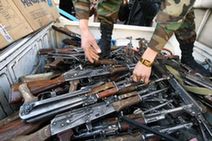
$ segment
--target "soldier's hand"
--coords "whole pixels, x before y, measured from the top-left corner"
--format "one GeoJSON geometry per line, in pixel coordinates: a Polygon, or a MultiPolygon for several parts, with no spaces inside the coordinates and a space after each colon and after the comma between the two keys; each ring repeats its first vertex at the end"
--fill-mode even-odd
{"type": "Polygon", "coordinates": [[[133,81],[138,82],[143,81],[145,84],[149,83],[150,73],[151,75],[151,69],[153,68],[149,67],[148,67],[144,65],[139,61],[136,65],[134,69],[132,79],[133,77],[133,81]]]}
{"type": "Polygon", "coordinates": [[[83,49],[85,53],[86,58],[90,61],[88,62],[94,63],[95,60],[96,62],[99,58],[99,55],[97,54],[101,53],[101,51],[99,47],[96,42],[95,38],[93,36],[90,32],[86,32],[82,34],[81,39],[82,39],[81,42],[81,46],[83,49]]]}

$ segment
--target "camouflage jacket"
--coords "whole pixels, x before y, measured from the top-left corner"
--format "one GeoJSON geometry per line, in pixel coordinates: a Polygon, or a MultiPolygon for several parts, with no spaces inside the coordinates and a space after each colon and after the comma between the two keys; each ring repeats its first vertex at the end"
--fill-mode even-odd
{"type": "Polygon", "coordinates": [[[89,10],[93,7],[96,7],[97,16],[98,20],[100,20],[107,23],[112,24],[117,21],[118,13],[119,9],[122,2],[122,0],[73,0],[74,8],[75,6],[76,16],[80,19],[88,19],[91,12],[91,10],[89,10]]]}
{"type": "Polygon", "coordinates": [[[162,49],[173,34],[175,32],[182,26],[184,21],[186,21],[185,19],[186,15],[190,12],[195,1],[196,0],[164,0],[161,5],[161,9],[158,14],[156,19],[157,23],[156,28],[151,39],[149,43],[149,47],[154,50],[158,52],[162,49]]]}
{"type": "MultiPolygon", "coordinates": [[[[184,27],[182,26],[185,22],[183,21],[188,21],[184,19],[188,17],[187,15],[191,10],[195,0],[162,0],[161,7],[156,19],[157,23],[157,25],[152,37],[149,43],[149,47],[158,52],[163,48],[169,39],[173,34],[174,33],[176,33],[178,39],[182,40],[185,38],[180,36],[184,34],[182,31],[186,31],[184,27]],[[176,31],[181,28],[180,32],[176,31]]],[[[102,21],[100,22],[105,22],[111,24],[113,24],[116,20],[118,15],[118,11],[121,4],[122,0],[73,0],[74,6],[75,6],[76,14],[79,19],[88,19],[89,17],[90,8],[91,4],[95,1],[99,1],[97,5],[97,12],[98,18],[102,21]]],[[[191,23],[195,21],[191,18],[190,22],[187,23],[192,26],[191,30],[195,26],[191,23]]],[[[195,34],[194,30],[193,32],[189,31],[190,34],[191,32],[194,36],[195,34]]]]}

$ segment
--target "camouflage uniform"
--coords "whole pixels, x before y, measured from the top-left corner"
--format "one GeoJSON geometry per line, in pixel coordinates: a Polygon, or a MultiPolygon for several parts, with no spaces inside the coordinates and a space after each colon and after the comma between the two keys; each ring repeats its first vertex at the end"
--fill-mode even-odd
{"type": "MultiPolygon", "coordinates": [[[[119,8],[122,2],[122,0],[99,0],[98,1],[97,6],[97,16],[99,21],[105,23],[112,24],[116,22],[118,15],[119,8]]],[[[77,17],[80,19],[87,19],[89,18],[90,8],[92,3],[96,3],[94,2],[98,0],[96,0],[73,0],[76,12],[77,17]]]]}
{"type": "Polygon", "coordinates": [[[196,37],[195,28],[194,18],[194,14],[192,10],[191,9],[195,1],[196,0],[164,0],[161,5],[161,9],[158,14],[156,19],[157,21],[157,25],[154,33],[151,40],[150,39],[149,47],[154,50],[158,52],[163,48],[171,36],[172,36],[174,32],[177,38],[180,43],[192,42],[195,41],[196,37]]]}
{"type": "Polygon", "coordinates": [[[175,32],[175,35],[179,43],[182,44],[193,43],[196,39],[195,24],[194,18],[195,18],[194,12],[192,9],[186,16],[184,21],[180,28],[175,32]]]}
{"type": "MultiPolygon", "coordinates": [[[[195,40],[196,36],[195,30],[194,15],[193,11],[191,9],[195,1],[196,0],[163,0],[161,5],[161,9],[158,14],[157,19],[157,24],[156,29],[149,44],[149,47],[158,52],[163,48],[173,33],[175,33],[175,34],[177,38],[180,43],[191,42],[195,40]]],[[[123,0],[99,0],[97,7],[97,11],[98,19],[102,22],[112,24],[116,21],[119,8],[122,1],[123,0]]],[[[89,17],[90,6],[93,1],[96,1],[94,0],[73,0],[76,12],[77,17],[80,19],[88,19],[89,17]]]]}

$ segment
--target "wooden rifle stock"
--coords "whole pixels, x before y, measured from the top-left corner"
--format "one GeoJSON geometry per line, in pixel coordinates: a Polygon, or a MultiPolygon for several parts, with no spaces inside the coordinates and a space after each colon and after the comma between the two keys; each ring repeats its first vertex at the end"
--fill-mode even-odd
{"type": "MultiPolygon", "coordinates": [[[[131,134],[119,136],[109,137],[105,139],[101,139],[101,140],[102,141],[142,141],[142,134],[140,133],[133,133],[135,134],[131,134]]],[[[160,141],[160,138],[158,137],[153,137],[149,139],[147,140],[149,141],[160,141]]],[[[100,141],[100,140],[96,140],[99,141],[100,141]]]]}
{"type": "Polygon", "coordinates": [[[58,68],[61,64],[61,67],[64,63],[65,64],[63,59],[59,58],[56,58],[54,61],[44,66],[47,67],[54,69],[58,68]]]}
{"type": "Polygon", "coordinates": [[[36,130],[41,126],[42,122],[34,123],[35,124],[29,123],[31,124],[25,123],[19,118],[17,119],[12,121],[8,123],[3,126],[1,126],[0,131],[0,140],[2,141],[6,141],[11,139],[20,135],[25,135],[30,133],[36,130]]]}
{"type": "MultiPolygon", "coordinates": [[[[45,141],[50,137],[51,137],[50,125],[49,124],[45,126],[37,131],[33,133],[28,135],[20,136],[17,137],[12,139],[11,141],[45,141]]],[[[59,139],[59,141],[66,141],[70,140],[72,135],[73,135],[73,133],[72,129],[71,129],[67,131],[59,134],[57,136],[59,139]]]]}
{"type": "Polygon", "coordinates": [[[39,130],[33,133],[28,135],[24,135],[13,138],[11,141],[44,141],[50,137],[51,136],[50,129],[49,125],[46,125],[46,126],[39,130]]]}
{"type": "Polygon", "coordinates": [[[141,100],[139,96],[138,95],[133,97],[132,97],[122,100],[118,101],[113,103],[112,105],[116,111],[120,111],[125,108],[129,107],[138,103],[142,101],[141,100]]]}
{"type": "Polygon", "coordinates": [[[6,118],[0,120],[0,127],[4,126],[13,121],[19,119],[19,114],[18,116],[19,112],[18,111],[14,113],[6,118]]]}
{"type": "MultiPolygon", "coordinates": [[[[141,141],[142,139],[142,134],[138,132],[139,133],[130,134],[126,135],[118,136],[109,137],[105,139],[100,140],[103,141],[141,141]]],[[[159,140],[155,140],[153,141],[157,141],[159,140]]]]}
{"type": "MultiPolygon", "coordinates": [[[[59,85],[60,85],[65,82],[64,77],[62,76],[60,76],[56,78],[51,80],[44,80],[28,82],[27,85],[31,93],[35,96],[36,96],[40,93],[44,91],[55,87],[59,85]]],[[[12,104],[18,103],[22,101],[22,96],[18,89],[21,84],[17,84],[12,87],[12,93],[10,95],[9,102],[12,104]]]]}

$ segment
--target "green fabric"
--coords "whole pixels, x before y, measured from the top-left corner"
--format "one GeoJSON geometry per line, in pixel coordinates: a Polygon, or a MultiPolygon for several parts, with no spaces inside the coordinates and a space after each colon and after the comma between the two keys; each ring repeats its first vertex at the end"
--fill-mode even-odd
{"type": "Polygon", "coordinates": [[[107,23],[112,24],[116,22],[118,16],[118,12],[121,4],[122,2],[122,0],[108,0],[106,1],[100,1],[97,6],[97,15],[99,20],[104,23],[104,22],[107,23]]]}
{"type": "Polygon", "coordinates": [[[170,71],[169,72],[173,74],[178,81],[186,90],[195,94],[206,95],[212,95],[212,90],[206,88],[194,86],[189,86],[185,84],[184,83],[182,77],[181,77],[179,72],[172,67],[167,65],[166,64],[166,68],[170,71]]]}

